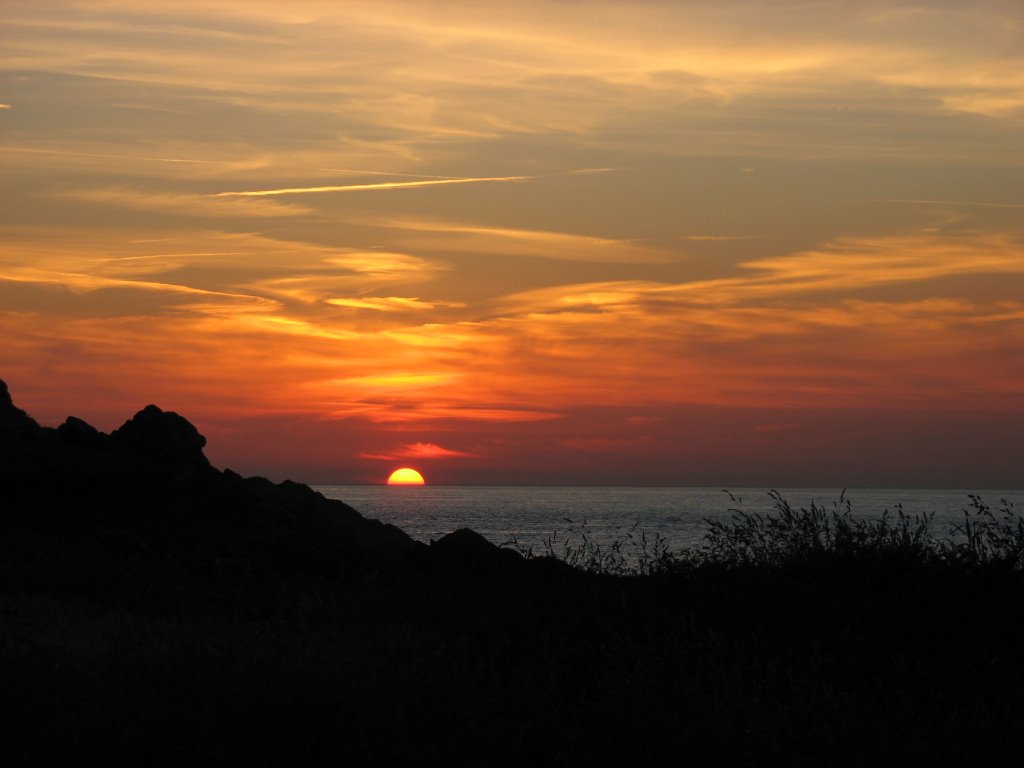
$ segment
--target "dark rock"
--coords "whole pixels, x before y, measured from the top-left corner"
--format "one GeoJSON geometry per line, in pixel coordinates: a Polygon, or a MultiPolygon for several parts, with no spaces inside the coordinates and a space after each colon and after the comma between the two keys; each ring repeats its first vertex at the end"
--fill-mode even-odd
{"type": "Polygon", "coordinates": [[[477,558],[490,556],[499,548],[480,534],[470,529],[462,528],[444,536],[431,544],[431,551],[438,555],[462,558],[477,558]]]}
{"type": "Polygon", "coordinates": [[[521,556],[511,550],[500,548],[475,531],[463,528],[446,535],[437,541],[431,543],[429,550],[430,559],[436,563],[448,565],[477,567],[522,561],[521,556]]]}
{"type": "Polygon", "coordinates": [[[17,437],[37,432],[42,429],[39,424],[22,410],[14,405],[6,383],[0,379],[0,436],[7,437],[17,437]]]}
{"type": "Polygon", "coordinates": [[[110,435],[112,445],[122,450],[132,451],[154,458],[186,463],[198,467],[210,467],[209,462],[202,451],[207,439],[187,420],[174,412],[166,412],[151,403],[110,435]]]}
{"type": "Polygon", "coordinates": [[[265,572],[316,574],[317,579],[372,572],[404,557],[408,551],[427,548],[395,527],[367,519],[346,504],[326,498],[306,486],[287,481],[278,485],[264,478],[244,478],[232,471],[217,472],[202,452],[207,439],[183,416],[149,405],[108,436],[77,417],[70,417],[57,429],[43,428],[14,405],[5,385],[0,387],[0,525],[29,527],[37,531],[87,533],[84,540],[103,540],[110,534],[147,541],[153,557],[179,563],[185,582],[203,583],[199,575],[212,559],[228,557],[265,572]]]}
{"type": "Polygon", "coordinates": [[[70,415],[57,429],[58,436],[64,441],[75,444],[97,446],[103,445],[108,437],[83,420],[70,415]]]}

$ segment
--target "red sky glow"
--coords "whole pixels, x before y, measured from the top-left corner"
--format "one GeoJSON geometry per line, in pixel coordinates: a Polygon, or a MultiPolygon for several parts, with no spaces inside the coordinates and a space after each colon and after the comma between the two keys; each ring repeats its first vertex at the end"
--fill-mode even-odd
{"type": "Polygon", "coordinates": [[[244,473],[312,482],[382,482],[393,468],[412,462],[434,483],[513,483],[1020,488],[1024,388],[1024,7],[1004,2],[804,3],[520,2],[163,2],[5,2],[0,60],[0,371],[18,404],[52,427],[72,413],[110,430],[149,402],[185,415],[207,436],[210,460],[244,473]]]}

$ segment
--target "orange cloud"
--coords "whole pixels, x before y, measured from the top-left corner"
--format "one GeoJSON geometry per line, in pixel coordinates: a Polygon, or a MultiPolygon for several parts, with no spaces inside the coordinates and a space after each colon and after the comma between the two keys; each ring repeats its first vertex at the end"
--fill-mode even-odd
{"type": "Polygon", "coordinates": [[[377,451],[359,454],[363,458],[377,460],[393,460],[402,458],[421,459],[454,458],[478,458],[479,454],[445,448],[433,443],[417,442],[404,445],[394,451],[381,453],[377,451]]]}
{"type": "Polygon", "coordinates": [[[839,241],[823,249],[745,263],[737,276],[687,283],[621,281],[554,286],[488,301],[444,307],[453,317],[445,322],[436,307],[425,324],[419,302],[443,305],[451,302],[368,295],[352,301],[358,306],[396,306],[413,312],[373,312],[379,319],[369,326],[322,306],[342,281],[361,274],[370,286],[414,278],[430,286],[431,262],[400,254],[339,251],[254,237],[204,239],[194,253],[159,250],[160,241],[115,252],[52,246],[43,259],[27,240],[0,264],[0,278],[14,285],[33,285],[50,297],[64,290],[86,298],[114,290],[175,297],[175,301],[149,303],[143,317],[134,302],[122,317],[104,297],[105,317],[73,318],[17,311],[4,316],[6,336],[23,342],[5,353],[5,365],[29,365],[59,338],[80,352],[52,364],[76,377],[119,356],[148,363],[120,373],[139,390],[164,388],[167,379],[210,379],[202,399],[228,408],[251,407],[254,412],[293,411],[319,418],[363,420],[379,424],[522,422],[551,420],[582,403],[598,406],[699,403],[746,406],[857,407],[899,402],[906,407],[1005,407],[1020,397],[1015,383],[1024,372],[1014,352],[1024,339],[1024,303],[1010,298],[982,301],[963,296],[929,297],[938,282],[951,277],[1020,274],[1024,262],[1013,240],[982,234],[947,239],[926,235],[839,241]],[[162,281],[185,264],[206,259],[252,267],[288,247],[294,276],[247,281],[245,292],[162,281]],[[902,296],[855,298],[876,287],[902,291],[902,296]],[[341,277],[321,272],[326,261],[349,272],[341,277]]]}

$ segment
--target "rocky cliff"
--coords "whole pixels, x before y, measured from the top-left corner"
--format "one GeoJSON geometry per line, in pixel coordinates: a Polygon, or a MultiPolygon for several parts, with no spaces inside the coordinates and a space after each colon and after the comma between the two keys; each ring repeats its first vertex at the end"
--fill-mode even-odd
{"type": "Polygon", "coordinates": [[[248,559],[253,564],[288,550],[293,559],[316,560],[318,553],[337,568],[364,571],[401,558],[421,546],[395,527],[365,518],[343,502],[327,499],[304,485],[287,481],[277,484],[260,477],[245,478],[234,472],[214,468],[202,451],[207,439],[184,417],[149,404],[108,435],[72,415],[55,429],[41,426],[13,403],[6,383],[0,380],[0,524],[24,526],[88,526],[131,533],[151,550],[188,549],[191,555],[248,559]]]}

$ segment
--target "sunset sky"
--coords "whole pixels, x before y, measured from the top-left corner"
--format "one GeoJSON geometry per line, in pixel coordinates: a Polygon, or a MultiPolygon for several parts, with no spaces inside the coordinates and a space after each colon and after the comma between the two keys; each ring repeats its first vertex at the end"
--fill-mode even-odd
{"type": "Polygon", "coordinates": [[[73,413],[108,431],[150,402],[185,415],[207,436],[210,460],[243,473],[313,482],[383,482],[396,466],[416,466],[431,483],[532,483],[1020,488],[1024,483],[1024,2],[489,1],[485,2],[6,0],[0,10],[0,373],[20,406],[51,427],[73,413]]]}

